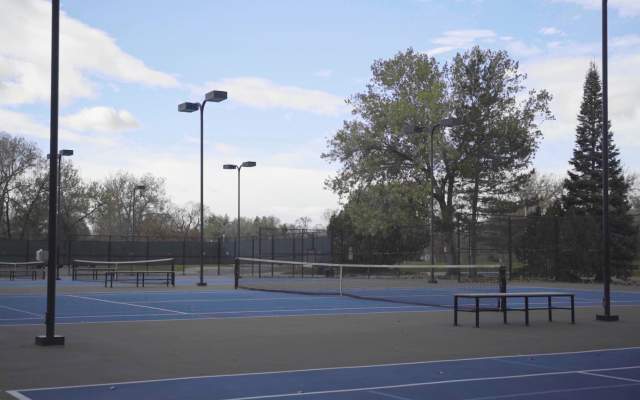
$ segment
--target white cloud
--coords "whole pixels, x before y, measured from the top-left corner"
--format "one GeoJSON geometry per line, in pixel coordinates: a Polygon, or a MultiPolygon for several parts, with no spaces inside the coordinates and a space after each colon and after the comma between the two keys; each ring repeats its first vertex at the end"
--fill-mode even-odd
{"type": "MultiPolygon", "coordinates": [[[[0,16],[0,35],[3,39],[0,43],[0,104],[18,104],[48,101],[50,93],[50,34],[51,6],[50,2],[39,0],[3,0],[0,16]]],[[[119,48],[114,39],[104,32],[89,26],[69,16],[62,12],[60,18],[60,64],[60,95],[62,102],[66,103],[78,98],[95,97],[97,89],[97,83],[94,76],[99,76],[120,81],[160,87],[174,87],[179,84],[173,76],[147,67],[142,61],[128,54],[119,48]]]]}
{"type": "MultiPolygon", "coordinates": [[[[620,15],[626,17],[633,17],[640,16],[640,1],[636,0],[609,0],[609,8],[617,10],[620,15]]],[[[562,2],[575,4],[589,10],[600,10],[602,5],[602,0],[549,0],[558,3],[562,2]]]]}
{"type": "Polygon", "coordinates": [[[632,34],[628,34],[630,35],[626,35],[610,38],[610,46],[617,48],[621,48],[630,47],[640,46],[640,35],[632,34]]]}
{"type": "Polygon", "coordinates": [[[550,36],[557,35],[564,36],[564,32],[554,27],[542,27],[539,32],[544,35],[550,36]]]}
{"type": "Polygon", "coordinates": [[[86,132],[101,132],[105,133],[116,132],[121,132],[138,128],[140,126],[131,113],[125,110],[118,110],[107,107],[94,107],[90,108],[85,108],[74,114],[61,117],[61,124],[66,127],[79,131],[86,132]]]}
{"type": "Polygon", "coordinates": [[[477,29],[473,30],[455,30],[445,31],[443,35],[432,40],[433,44],[440,45],[425,52],[430,55],[437,55],[460,49],[466,49],[478,43],[487,44],[496,44],[500,47],[504,47],[511,52],[518,55],[529,56],[539,53],[540,51],[537,47],[528,45],[522,41],[517,40],[510,36],[498,36],[494,31],[485,29],[477,29]]]}
{"type": "Polygon", "coordinates": [[[497,36],[495,32],[491,30],[481,29],[475,30],[453,30],[445,31],[443,35],[432,40],[433,43],[439,46],[427,51],[428,54],[435,55],[445,53],[456,49],[467,48],[480,41],[494,40],[497,36]]]}
{"type": "Polygon", "coordinates": [[[329,69],[322,69],[317,71],[313,74],[317,77],[324,78],[330,78],[333,74],[333,70],[329,69]]]}
{"type": "MultiPolygon", "coordinates": [[[[16,135],[22,135],[36,139],[48,141],[50,134],[50,129],[49,125],[34,120],[26,114],[0,108],[0,131],[5,131],[8,133],[16,135]]],[[[80,134],[72,130],[66,129],[59,129],[59,138],[60,142],[87,143],[105,146],[112,146],[116,144],[117,140],[110,138],[98,137],[84,134],[80,134]]]]}
{"type": "MultiPolygon", "coordinates": [[[[309,112],[323,115],[336,116],[349,111],[343,99],[335,95],[319,90],[313,90],[292,86],[279,85],[269,80],[256,77],[240,77],[226,79],[216,82],[206,83],[205,88],[219,87],[229,92],[229,100],[238,103],[248,106],[263,109],[277,108],[309,112]]],[[[200,93],[209,89],[198,88],[195,93],[200,93]]]]}
{"type": "MultiPolygon", "coordinates": [[[[257,167],[242,171],[242,216],[275,215],[284,222],[293,222],[301,216],[310,216],[315,224],[322,222],[324,210],[337,208],[338,200],[336,195],[324,189],[323,182],[333,171],[324,167],[296,166],[297,161],[280,162],[269,159],[258,159],[257,167]]],[[[101,179],[120,170],[125,170],[136,175],[142,175],[148,173],[166,178],[166,193],[170,193],[173,201],[179,204],[199,201],[199,151],[195,148],[174,153],[162,152],[149,153],[142,145],[129,143],[125,146],[103,149],[99,152],[79,151],[74,157],[74,162],[85,179],[101,179]]],[[[217,214],[235,215],[237,211],[237,173],[222,169],[222,164],[228,162],[239,162],[244,160],[227,159],[220,154],[205,150],[204,204],[217,214]]],[[[295,152],[295,148],[288,151],[295,152]]],[[[249,154],[246,159],[251,159],[249,154]]]]}

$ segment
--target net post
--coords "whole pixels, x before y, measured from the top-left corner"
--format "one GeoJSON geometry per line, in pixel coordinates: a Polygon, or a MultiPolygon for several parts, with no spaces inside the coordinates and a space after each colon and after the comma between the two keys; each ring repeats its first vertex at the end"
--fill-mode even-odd
{"type": "Polygon", "coordinates": [[[507,279],[506,268],[505,266],[501,264],[499,268],[499,284],[500,292],[502,293],[506,293],[507,291],[507,279]]]}
{"type": "MultiPolygon", "coordinates": [[[[501,263],[499,270],[499,277],[500,293],[507,293],[507,276],[506,271],[507,267],[502,264],[501,263]]],[[[499,308],[503,313],[506,312],[506,297],[502,297],[500,300],[499,308]]]]}
{"type": "Polygon", "coordinates": [[[234,271],[234,289],[238,289],[239,284],[240,270],[240,262],[239,258],[236,258],[235,260],[234,271]]]}

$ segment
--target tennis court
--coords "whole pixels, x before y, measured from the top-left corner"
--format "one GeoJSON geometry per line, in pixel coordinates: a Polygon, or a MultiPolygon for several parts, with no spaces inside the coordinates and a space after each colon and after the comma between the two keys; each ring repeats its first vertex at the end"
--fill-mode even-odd
{"type": "Polygon", "coordinates": [[[612,400],[638,398],[640,394],[640,347],[618,349],[519,356],[474,358],[458,360],[287,371],[197,377],[71,387],[17,390],[9,393],[20,399],[137,399],[141,398],[168,399],[180,398],[221,400],[278,399],[425,399],[429,398],[464,399],[526,398],[545,399],[598,399],[604,396],[612,400]]]}
{"type": "MultiPolygon", "coordinates": [[[[333,315],[408,312],[448,312],[452,301],[452,297],[458,287],[441,287],[437,284],[421,288],[388,288],[364,289],[358,292],[358,297],[320,294],[316,295],[274,292],[259,290],[232,290],[232,278],[211,279],[211,284],[229,288],[222,290],[191,290],[186,286],[193,286],[193,279],[189,277],[178,277],[176,290],[158,287],[145,291],[128,288],[123,291],[104,291],[100,283],[89,281],[87,286],[81,286],[84,282],[64,280],[57,301],[57,319],[59,323],[76,323],[167,320],[208,319],[310,315],[333,315]],[[435,299],[441,306],[431,306],[399,303],[398,299],[414,302],[435,299]]],[[[43,294],[0,294],[0,325],[42,324],[47,299],[43,294]]],[[[601,305],[601,292],[595,287],[588,289],[564,288],[554,287],[554,290],[576,293],[576,307],[591,307],[601,305]]],[[[629,289],[613,291],[612,301],[615,306],[640,306],[640,290],[629,289]]],[[[511,291],[545,290],[549,287],[525,285],[514,283],[510,287],[511,291]]],[[[511,306],[517,307],[522,300],[514,300],[511,306]]],[[[517,322],[521,316],[515,315],[511,321],[517,322]]],[[[544,305],[545,299],[538,299],[539,305],[544,305]]],[[[562,321],[563,313],[558,312],[558,318],[562,321]]]]}

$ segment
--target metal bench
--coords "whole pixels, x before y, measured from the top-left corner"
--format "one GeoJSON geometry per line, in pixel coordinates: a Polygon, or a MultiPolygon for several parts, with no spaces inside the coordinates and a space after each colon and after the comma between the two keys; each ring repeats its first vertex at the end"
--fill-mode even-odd
{"type": "Polygon", "coordinates": [[[127,272],[119,271],[106,271],[104,283],[105,287],[113,287],[114,280],[121,282],[134,282],[133,275],[135,275],[135,279],[136,287],[145,287],[145,283],[151,281],[160,282],[164,283],[168,287],[170,283],[172,287],[175,286],[175,271],[156,271],[152,270],[148,271],[144,270],[145,271],[125,271],[127,272]],[[117,276],[119,275],[129,275],[133,277],[130,279],[123,279],[117,276]],[[149,277],[149,275],[161,275],[157,277],[149,277]]]}
{"type": "Polygon", "coordinates": [[[525,314],[525,325],[529,326],[529,312],[532,310],[548,310],[548,320],[552,322],[552,310],[571,310],[571,323],[575,324],[575,296],[573,293],[559,292],[512,292],[510,293],[464,293],[454,294],[454,326],[458,326],[458,312],[475,312],[475,326],[479,328],[479,316],[480,312],[488,311],[499,312],[503,312],[503,322],[507,324],[507,311],[523,311],[525,314]],[[511,298],[522,298],[524,301],[524,308],[509,308],[507,300],[511,298]],[[529,307],[529,298],[547,298],[546,306],[529,307]],[[554,306],[552,300],[554,298],[570,298],[570,307],[554,306]],[[475,304],[471,307],[460,307],[459,299],[473,299],[475,304]],[[497,303],[495,307],[481,305],[480,299],[496,299],[497,303]]]}

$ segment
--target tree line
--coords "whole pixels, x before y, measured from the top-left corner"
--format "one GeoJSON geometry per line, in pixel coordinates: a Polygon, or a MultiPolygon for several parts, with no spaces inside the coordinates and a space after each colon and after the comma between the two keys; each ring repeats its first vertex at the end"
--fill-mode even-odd
{"type": "MultiPolygon", "coordinates": [[[[549,215],[580,220],[600,218],[602,181],[601,154],[601,117],[602,95],[597,70],[593,64],[588,68],[583,103],[579,111],[575,149],[566,180],[537,175],[532,163],[543,136],[542,123],[554,118],[550,108],[551,95],[547,90],[530,88],[526,84],[527,77],[507,52],[482,49],[476,46],[453,57],[450,61],[439,63],[433,57],[407,49],[388,59],[376,60],[371,67],[372,76],[364,91],[349,97],[353,118],[346,121],[329,141],[325,159],[339,164],[341,170],[325,184],[343,198],[343,207],[332,216],[329,229],[341,233],[340,239],[357,248],[367,246],[369,253],[397,254],[396,259],[388,258],[384,262],[394,262],[423,253],[429,234],[423,229],[410,234],[418,240],[408,240],[406,227],[433,224],[444,249],[444,257],[436,262],[454,263],[457,246],[456,230],[462,224],[469,230],[470,263],[477,263],[478,227],[495,215],[549,215]],[[432,195],[435,201],[434,219],[430,217],[429,200],[432,195]]],[[[611,223],[614,265],[621,276],[628,275],[636,252],[637,230],[630,215],[634,199],[631,192],[632,176],[625,175],[610,131],[609,171],[611,190],[611,223]]],[[[601,259],[594,257],[588,246],[600,248],[594,240],[578,243],[585,226],[573,225],[573,248],[563,259],[564,276],[573,277],[586,274],[597,274],[601,259]],[[585,254],[572,262],[571,254],[585,254]],[[592,262],[580,263],[590,256],[592,262]]],[[[522,264],[535,268],[536,261],[520,252],[522,264]]],[[[597,223],[587,230],[599,239],[600,228],[597,223]]]]}
{"type": "MultiPolygon", "coordinates": [[[[199,239],[200,203],[190,203],[182,206],[174,204],[167,195],[164,178],[151,175],[137,176],[123,171],[115,173],[99,181],[87,181],[82,178],[79,171],[68,158],[63,158],[60,170],[60,212],[59,217],[60,233],[64,236],[91,235],[107,235],[127,237],[133,234],[158,238],[175,238],[193,240],[199,239]],[[144,190],[134,190],[142,185],[144,190]]],[[[36,144],[22,137],[0,131],[0,237],[18,239],[44,237],[47,233],[48,207],[48,159],[36,144]]],[[[311,229],[311,218],[302,217],[292,224],[284,223],[274,216],[258,216],[254,218],[240,218],[242,235],[256,235],[261,227],[284,232],[293,228],[311,229]]],[[[235,236],[237,220],[225,215],[217,215],[205,206],[205,237],[235,236]]]]}

